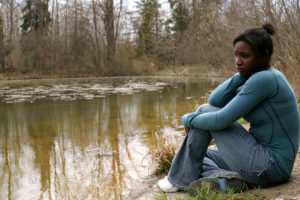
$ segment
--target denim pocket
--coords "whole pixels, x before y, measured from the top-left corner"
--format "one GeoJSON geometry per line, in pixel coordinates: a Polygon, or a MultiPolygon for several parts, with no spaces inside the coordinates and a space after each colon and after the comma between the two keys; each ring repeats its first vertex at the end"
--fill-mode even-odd
{"type": "Polygon", "coordinates": [[[257,185],[264,186],[269,185],[269,182],[267,178],[267,171],[266,169],[259,171],[250,171],[242,169],[240,169],[240,175],[242,175],[246,180],[246,182],[252,186],[259,186],[257,185]]]}
{"type": "Polygon", "coordinates": [[[275,165],[274,159],[271,157],[269,160],[269,166],[265,169],[258,171],[253,171],[241,169],[239,173],[245,178],[247,183],[251,186],[256,187],[254,186],[267,187],[273,185],[274,185],[285,182],[286,180],[285,178],[281,176],[281,175],[278,171],[275,165]]]}
{"type": "Polygon", "coordinates": [[[285,178],[280,174],[280,173],[277,168],[274,161],[272,159],[271,165],[265,173],[264,176],[265,174],[267,181],[268,179],[268,186],[274,185],[286,182],[287,181],[289,180],[285,178]]]}

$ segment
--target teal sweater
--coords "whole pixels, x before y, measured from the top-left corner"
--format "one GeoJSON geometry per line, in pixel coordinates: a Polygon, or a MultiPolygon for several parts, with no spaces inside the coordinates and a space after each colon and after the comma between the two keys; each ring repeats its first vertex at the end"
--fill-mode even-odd
{"type": "Polygon", "coordinates": [[[237,73],[231,78],[225,81],[217,87],[209,97],[209,103],[214,106],[221,107],[220,111],[199,114],[195,112],[187,114],[182,117],[182,122],[186,128],[197,128],[207,130],[220,130],[228,127],[241,117],[245,118],[250,124],[250,134],[272,154],[275,160],[276,166],[280,173],[288,180],[290,177],[298,149],[299,141],[299,116],[298,107],[295,95],[291,87],[283,74],[274,68],[271,68],[267,70],[255,73],[247,80],[237,73]]]}

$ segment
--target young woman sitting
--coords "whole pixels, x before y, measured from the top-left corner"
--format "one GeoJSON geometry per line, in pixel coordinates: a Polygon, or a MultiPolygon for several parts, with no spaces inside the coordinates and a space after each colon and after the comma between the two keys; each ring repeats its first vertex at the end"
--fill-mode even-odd
{"type": "Polygon", "coordinates": [[[187,135],[179,151],[174,158],[168,176],[158,182],[158,186],[165,192],[176,192],[180,190],[187,190],[193,195],[205,185],[222,192],[230,189],[236,192],[241,191],[246,185],[252,187],[267,187],[285,182],[290,179],[292,170],[298,149],[299,139],[299,116],[298,107],[295,95],[285,76],[271,65],[271,58],[273,51],[273,43],[270,35],[274,35],[274,28],[271,23],[266,23],[262,27],[247,29],[233,40],[236,69],[237,73],[217,87],[210,96],[208,104],[201,105],[197,111],[183,115],[182,122],[186,129],[187,135]],[[250,123],[249,131],[235,121],[243,117],[250,123]],[[208,147],[212,140],[216,143],[216,148],[208,147]]]}

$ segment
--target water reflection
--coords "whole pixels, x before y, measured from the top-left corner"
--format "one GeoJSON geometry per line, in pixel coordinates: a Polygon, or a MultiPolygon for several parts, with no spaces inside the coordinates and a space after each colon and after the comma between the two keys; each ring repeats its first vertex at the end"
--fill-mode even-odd
{"type": "MultiPolygon", "coordinates": [[[[103,98],[88,100],[79,99],[75,101],[38,100],[33,103],[25,102],[8,104],[0,102],[0,154],[0,199],[120,199],[125,199],[134,189],[138,188],[143,178],[152,173],[154,165],[152,160],[152,154],[158,144],[155,134],[161,137],[169,136],[175,140],[182,137],[183,130],[180,124],[180,116],[187,112],[195,110],[197,104],[204,103],[202,98],[216,83],[194,79],[164,79],[164,87],[157,90],[143,90],[125,95],[121,92],[110,93],[103,98]]],[[[146,78],[141,80],[149,85],[163,80],[146,78]]],[[[127,82],[133,83],[132,79],[126,79],[121,81],[123,85],[127,82]]],[[[114,85],[113,79],[109,84],[114,85]]],[[[98,80],[94,80],[93,84],[98,80]]]]}

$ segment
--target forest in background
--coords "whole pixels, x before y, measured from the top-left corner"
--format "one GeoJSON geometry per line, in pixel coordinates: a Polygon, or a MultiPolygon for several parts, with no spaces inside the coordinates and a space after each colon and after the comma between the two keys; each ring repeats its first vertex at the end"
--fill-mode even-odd
{"type": "Polygon", "coordinates": [[[136,0],[134,9],[128,9],[128,3],[123,0],[0,0],[0,73],[27,73],[38,72],[46,74],[56,74],[60,76],[70,77],[83,76],[91,74],[99,76],[134,75],[149,74],[166,69],[179,69],[183,66],[190,66],[208,71],[215,71],[224,72],[233,67],[233,50],[232,39],[242,30],[248,27],[261,26],[265,21],[269,21],[275,25],[277,33],[273,38],[275,45],[275,50],[272,63],[286,74],[288,79],[298,86],[300,63],[300,0],[167,0],[162,7],[160,0],[136,0]]]}

